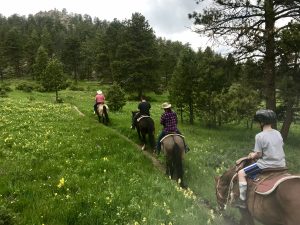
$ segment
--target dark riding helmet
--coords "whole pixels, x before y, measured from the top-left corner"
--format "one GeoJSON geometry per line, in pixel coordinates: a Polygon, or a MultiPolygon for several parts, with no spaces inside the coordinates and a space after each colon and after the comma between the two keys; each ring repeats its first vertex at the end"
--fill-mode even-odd
{"type": "Polygon", "coordinates": [[[255,115],[254,117],[254,121],[259,122],[263,124],[272,124],[276,122],[276,113],[274,111],[267,109],[261,109],[263,110],[258,110],[255,115]]]}

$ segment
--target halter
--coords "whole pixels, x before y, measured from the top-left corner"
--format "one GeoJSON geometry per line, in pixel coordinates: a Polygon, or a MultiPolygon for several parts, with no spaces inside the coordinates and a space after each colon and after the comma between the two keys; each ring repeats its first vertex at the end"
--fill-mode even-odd
{"type": "MultiPolygon", "coordinates": [[[[237,173],[235,173],[231,179],[229,186],[229,187],[226,199],[225,205],[225,207],[228,203],[228,201],[231,205],[233,198],[233,191],[232,193],[233,186],[233,182],[237,175],[237,173]]],[[[217,191],[217,195],[219,196],[222,201],[225,200],[224,196],[219,192],[219,185],[220,179],[218,179],[216,191],[217,191]]]]}

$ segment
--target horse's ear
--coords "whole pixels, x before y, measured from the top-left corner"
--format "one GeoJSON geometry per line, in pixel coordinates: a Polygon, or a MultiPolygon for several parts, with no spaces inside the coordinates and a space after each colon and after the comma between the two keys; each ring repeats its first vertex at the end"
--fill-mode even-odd
{"type": "Polygon", "coordinates": [[[220,176],[214,176],[215,182],[219,182],[218,181],[220,178],[220,176]]]}

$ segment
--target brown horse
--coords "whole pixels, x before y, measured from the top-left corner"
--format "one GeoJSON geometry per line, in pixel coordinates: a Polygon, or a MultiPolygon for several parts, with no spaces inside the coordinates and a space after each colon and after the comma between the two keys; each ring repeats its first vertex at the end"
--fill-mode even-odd
{"type": "MultiPolygon", "coordinates": [[[[254,219],[255,219],[266,225],[300,225],[300,211],[299,213],[300,205],[300,179],[290,179],[280,183],[276,189],[271,193],[267,195],[263,195],[255,193],[255,184],[251,179],[247,179],[248,183],[247,196],[247,209],[240,209],[242,216],[240,224],[249,225],[254,225],[254,219]]],[[[239,197],[239,193],[237,171],[237,167],[232,167],[221,176],[216,178],[216,191],[217,201],[221,209],[235,201],[235,199],[239,197]]],[[[242,167],[250,164],[252,162],[248,161],[242,167]]]]}
{"type": "Polygon", "coordinates": [[[107,125],[109,121],[108,112],[108,106],[105,104],[101,104],[97,105],[97,111],[98,119],[101,124],[101,122],[106,125],[107,125]]]}
{"type": "Polygon", "coordinates": [[[183,168],[183,160],[185,152],[185,146],[183,136],[176,134],[170,134],[166,136],[161,140],[162,151],[165,153],[166,161],[166,175],[171,177],[171,179],[176,179],[180,185],[181,187],[185,188],[186,186],[183,180],[184,171],[183,168]]]}

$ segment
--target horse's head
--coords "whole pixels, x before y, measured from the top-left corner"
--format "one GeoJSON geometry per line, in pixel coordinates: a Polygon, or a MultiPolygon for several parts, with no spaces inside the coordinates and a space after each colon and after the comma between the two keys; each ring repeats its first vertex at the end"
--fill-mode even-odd
{"type": "Polygon", "coordinates": [[[223,181],[221,176],[217,176],[219,177],[215,177],[216,196],[217,204],[218,202],[219,209],[224,210],[228,193],[228,184],[224,184],[224,181],[223,181]]]}
{"type": "Polygon", "coordinates": [[[221,176],[215,177],[216,195],[217,202],[221,210],[224,210],[226,205],[235,197],[239,195],[238,194],[237,191],[235,187],[233,187],[234,183],[236,183],[237,179],[236,178],[235,167],[232,167],[221,176]],[[234,196],[230,196],[233,192],[234,196]]]}
{"type": "Polygon", "coordinates": [[[132,118],[134,118],[134,116],[140,111],[134,111],[130,112],[132,113],[132,118]]]}

